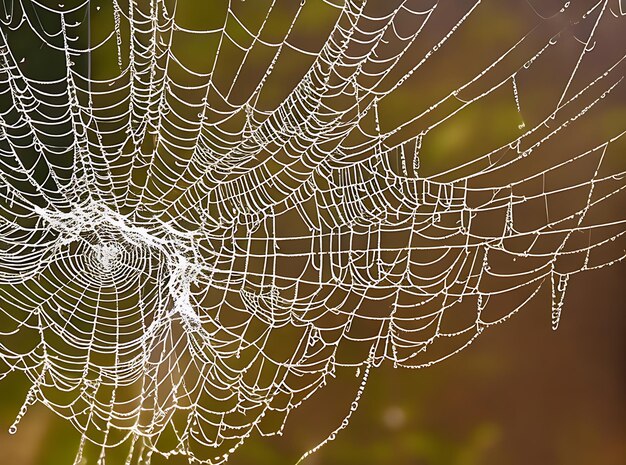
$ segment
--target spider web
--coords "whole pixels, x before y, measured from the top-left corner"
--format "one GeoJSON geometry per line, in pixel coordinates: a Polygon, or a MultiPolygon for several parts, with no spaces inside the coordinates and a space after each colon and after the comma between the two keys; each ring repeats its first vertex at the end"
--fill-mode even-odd
{"type": "Polygon", "coordinates": [[[472,48],[471,61],[454,75],[435,75],[430,67],[468,53],[458,38],[490,9],[489,2],[291,0],[217,1],[209,7],[191,0],[69,1],[4,0],[0,28],[0,352],[2,377],[19,370],[33,383],[10,431],[14,434],[28,407],[39,401],[70,422],[83,434],[75,463],[82,463],[87,445],[96,444],[103,464],[110,450],[125,448],[128,462],[149,463],[153,455],[185,454],[191,463],[223,463],[249,436],[282,434],[289,413],[327,384],[340,367],[352,367],[362,380],[343,422],[314,451],[344,429],[363,392],[370,370],[387,361],[399,367],[424,368],[458,353],[486,329],[509,318],[549,284],[552,290],[552,326],[557,329],[570,275],[615,263],[624,257],[624,125],[607,124],[603,114],[624,109],[624,2],[566,2],[551,10],[524,2],[509,13],[527,16],[529,29],[497,44],[497,54],[472,48]],[[507,95],[514,123],[498,144],[445,166],[426,157],[438,132],[500,95],[507,95]],[[565,49],[575,52],[540,112],[530,110],[533,86],[565,49]],[[437,90],[425,96],[420,83],[436,80],[437,90]]]}

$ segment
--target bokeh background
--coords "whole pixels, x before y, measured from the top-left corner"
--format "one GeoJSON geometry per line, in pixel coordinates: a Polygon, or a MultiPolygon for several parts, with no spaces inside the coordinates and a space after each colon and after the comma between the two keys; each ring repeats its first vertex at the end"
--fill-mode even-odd
{"type": "MultiPolygon", "coordinates": [[[[560,328],[555,332],[550,329],[550,290],[547,282],[535,300],[510,320],[487,331],[471,346],[460,354],[430,368],[416,371],[393,369],[389,364],[372,371],[370,382],[349,427],[317,453],[307,458],[304,465],[624,465],[626,454],[626,264],[620,264],[571,278],[560,328]]],[[[459,82],[466,82],[479,61],[489,62],[506,50],[514,40],[563,6],[558,2],[494,1],[487,2],[476,19],[462,28],[455,46],[441,52],[397,99],[397,107],[385,109],[390,117],[401,119],[435,102],[441,94],[459,82]]],[[[15,373],[0,383],[0,465],[56,465],[73,463],[80,435],[40,404],[31,407],[13,437],[7,433],[29,386],[24,376],[15,373]]],[[[424,148],[422,160],[425,175],[449,168],[518,135],[520,119],[510,90],[496,94],[438,128],[424,148]]],[[[356,376],[352,384],[343,375],[290,416],[284,437],[252,439],[233,456],[231,463],[241,465],[278,465],[295,463],[302,453],[319,443],[341,421],[359,383],[356,376]]],[[[526,123],[531,124],[552,108],[581,50],[577,30],[566,30],[561,45],[520,88],[526,123]]],[[[622,85],[596,113],[591,123],[550,146],[565,158],[576,147],[608,139],[626,122],[626,99],[622,85]]],[[[597,67],[585,71],[601,73],[605,58],[625,53],[624,19],[607,26],[598,33],[597,67]]],[[[444,2],[446,14],[438,20],[439,27],[427,32],[425,41],[435,38],[472,2],[444,2]]],[[[334,19],[320,12],[319,23],[302,42],[319,43],[315,35],[334,19]]],[[[605,215],[616,218],[626,205],[612,203],[605,215]]],[[[285,74],[297,77],[307,64],[295,62],[285,74]]],[[[275,99],[280,100],[286,81],[276,83],[275,99]]],[[[38,43],[24,40],[21,46],[25,55],[38,43]]],[[[624,163],[623,143],[616,156],[617,163],[624,163]]],[[[187,463],[176,456],[168,461],[170,465],[187,463]]],[[[578,12],[594,2],[577,2],[578,12]]],[[[203,48],[188,51],[201,57],[203,48]]],[[[156,456],[152,463],[167,463],[156,456]]],[[[106,65],[96,62],[93,71],[106,65]]],[[[626,247],[622,236],[617,247],[626,247]]],[[[618,0],[609,3],[618,9],[618,0]]]]}
{"type": "MultiPolygon", "coordinates": [[[[536,305],[530,306],[506,323],[485,333],[469,348],[457,356],[425,370],[415,371],[394,369],[388,365],[373,371],[362,401],[349,426],[338,437],[303,462],[310,465],[623,465],[626,458],[626,303],[626,265],[622,264],[573,278],[559,330],[551,331],[549,296],[547,286],[536,305]]],[[[40,405],[33,406],[22,420],[15,436],[7,433],[28,387],[23,378],[14,376],[2,383],[0,401],[0,463],[8,465],[53,465],[72,464],[80,437],[70,425],[40,405]]],[[[232,463],[238,465],[278,465],[295,463],[303,452],[323,439],[323,432],[335,427],[344,415],[346,406],[355,389],[356,385],[331,386],[291,415],[285,437],[252,440],[233,457],[232,463]]],[[[175,457],[167,462],[156,457],[154,463],[184,464],[185,460],[175,457]]]]}

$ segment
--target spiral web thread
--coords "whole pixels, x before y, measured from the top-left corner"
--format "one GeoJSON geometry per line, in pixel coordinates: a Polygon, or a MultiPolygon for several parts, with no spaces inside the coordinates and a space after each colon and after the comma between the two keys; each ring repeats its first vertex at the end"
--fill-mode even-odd
{"type": "Polygon", "coordinates": [[[460,2],[455,6],[425,1],[302,0],[215,1],[210,8],[193,0],[79,1],[61,3],[5,0],[0,15],[0,245],[0,353],[3,377],[19,370],[33,383],[10,431],[14,434],[29,406],[40,401],[83,433],[75,463],[82,463],[86,445],[96,444],[103,464],[111,450],[124,449],[127,462],[148,463],[153,455],[185,454],[191,463],[223,463],[249,436],[282,434],[288,414],[334,377],[339,367],[352,367],[363,380],[344,421],[321,445],[334,438],[355,410],[371,369],[387,361],[398,367],[423,368],[459,352],[487,328],[507,319],[548,285],[552,287],[552,325],[557,328],[570,275],[614,263],[624,257],[624,140],[626,118],[610,126],[601,115],[624,108],[625,6],[622,1],[569,2],[546,14],[527,2],[521,6],[532,27],[491,57],[475,49],[469,78],[454,83],[424,108],[409,103],[421,93],[411,82],[441,54],[460,46],[456,38],[489,8],[490,2],[460,2]],[[452,166],[429,174],[424,153],[432,133],[495,95],[507,94],[519,124],[513,138],[452,166]],[[577,51],[541,117],[525,117],[526,98],[545,63],[560,55],[563,46],[577,51]],[[574,146],[565,141],[600,124],[607,129],[574,146]]]}

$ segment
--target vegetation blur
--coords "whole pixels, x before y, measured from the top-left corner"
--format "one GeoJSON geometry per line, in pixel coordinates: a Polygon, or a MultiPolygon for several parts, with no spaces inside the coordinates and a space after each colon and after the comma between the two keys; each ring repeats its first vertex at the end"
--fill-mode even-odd
{"type": "MultiPolygon", "coordinates": [[[[626,267],[622,264],[572,277],[559,330],[551,330],[550,288],[547,282],[532,303],[503,324],[489,330],[458,355],[427,369],[401,370],[386,364],[373,372],[359,408],[339,437],[305,460],[304,465],[619,465],[626,463],[626,267]]],[[[475,158],[519,136],[525,126],[534,125],[553,109],[580,54],[583,32],[566,26],[557,44],[527,79],[518,81],[521,112],[517,107],[512,88],[505,86],[439,125],[425,142],[420,155],[422,176],[438,173],[475,158]]],[[[387,129],[435,104],[446,93],[465,82],[563,6],[557,0],[486,0],[445,46],[380,111],[380,121],[387,129]]],[[[0,465],[71,465],[81,437],[72,426],[39,404],[30,407],[15,436],[7,433],[30,385],[24,376],[16,372],[0,384],[0,465]]],[[[229,461],[235,465],[293,465],[305,451],[315,446],[342,421],[360,380],[346,372],[290,415],[284,435],[270,438],[253,437],[229,461]]],[[[622,85],[599,106],[588,123],[549,144],[549,152],[563,159],[618,134],[626,122],[626,86],[622,85]]],[[[304,49],[319,50],[338,14],[321,0],[307,0],[306,25],[295,39],[304,49]]],[[[280,103],[311,63],[294,54],[294,59],[284,61],[262,97],[268,109],[280,103]]],[[[33,73],[59,74],[57,56],[40,53],[40,39],[19,29],[10,36],[33,73]]],[[[188,26],[209,28],[221,22],[222,1],[181,0],[177,21],[188,26]]],[[[422,39],[426,51],[474,2],[441,0],[440,11],[422,39]]],[[[598,31],[597,43],[604,46],[598,54],[623,55],[626,51],[626,15],[619,21],[608,22],[598,31]]],[[[88,67],[94,79],[105,78],[110,68],[118,66],[114,40],[111,47],[77,59],[77,66],[88,67]]],[[[89,9],[91,38],[86,33],[80,40],[96,40],[113,22],[110,1],[92,0],[89,9]]],[[[177,51],[186,63],[198,63],[198,69],[206,68],[213,45],[198,39],[181,44],[177,51]]],[[[298,0],[280,0],[268,31],[280,38],[298,0]]],[[[246,93],[246,82],[265,70],[269,60],[260,49],[253,62],[236,81],[235,92],[246,93]]],[[[265,0],[244,0],[252,19],[266,9],[265,0]]],[[[153,457],[153,464],[186,465],[186,457],[153,457]]],[[[236,50],[224,50],[224,67],[240,63],[236,50]]],[[[626,147],[622,141],[616,162],[626,164],[626,147]]],[[[610,204],[606,216],[610,218],[626,205],[610,204]]],[[[608,2],[616,12],[625,2],[613,0],[608,2]]],[[[580,0],[576,12],[593,3],[580,0]]],[[[11,0],[3,0],[5,11],[11,7],[11,0]]],[[[127,0],[120,0],[121,9],[128,8],[127,0]]],[[[87,462],[96,464],[97,454],[87,462]]]]}

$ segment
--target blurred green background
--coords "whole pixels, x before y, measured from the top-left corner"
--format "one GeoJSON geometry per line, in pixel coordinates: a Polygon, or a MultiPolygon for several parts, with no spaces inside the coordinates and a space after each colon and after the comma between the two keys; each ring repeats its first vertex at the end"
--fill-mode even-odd
{"type": "MultiPolygon", "coordinates": [[[[469,349],[436,366],[420,371],[395,370],[389,364],[373,371],[360,406],[347,429],[341,431],[337,439],[306,459],[305,465],[617,465],[626,463],[626,291],[626,264],[572,277],[559,330],[550,330],[550,290],[546,285],[532,304],[504,324],[487,330],[469,349]]],[[[443,93],[469,80],[481,63],[490,63],[539,21],[527,2],[491,1],[458,33],[459,39],[449,50],[436,55],[427,69],[395,96],[392,105],[382,110],[383,125],[391,126],[437,101],[443,93]]],[[[0,383],[0,465],[57,465],[73,463],[80,437],[71,426],[38,404],[30,408],[14,437],[7,434],[29,386],[24,377],[15,373],[0,383]]],[[[435,130],[424,146],[423,175],[454,166],[519,135],[521,122],[510,90],[499,92],[435,130]]],[[[341,376],[290,416],[284,437],[252,439],[233,456],[230,463],[242,465],[290,465],[340,423],[356,390],[357,378],[352,385],[341,376]]],[[[527,126],[539,120],[560,90],[581,48],[571,36],[537,75],[521,85],[522,105],[527,126]]],[[[571,147],[609,138],[626,122],[626,101],[623,90],[612,96],[610,105],[603,107],[590,127],[560,142],[564,154],[571,153],[571,147]]],[[[311,8],[309,21],[316,26],[302,29],[300,40],[314,48],[320,41],[317,33],[334,20],[325,8],[311,8]]],[[[266,101],[278,103],[290,87],[283,80],[268,86],[266,101]]],[[[425,47],[449,27],[444,15],[436,22],[440,26],[426,32],[425,47]]],[[[471,2],[446,2],[447,14],[454,20],[471,2]]],[[[284,75],[297,79],[309,63],[293,60],[284,75]]],[[[116,51],[109,49],[110,63],[94,60],[92,72],[106,74],[107,67],[116,61],[116,51]]],[[[546,15],[559,9],[559,1],[533,5],[546,15]]],[[[603,42],[620,38],[626,41],[622,30],[608,28],[603,42]]],[[[20,42],[24,55],[39,46],[34,37],[20,42]]],[[[204,44],[186,47],[186,56],[201,57],[204,44]]],[[[195,20],[192,9],[178,19],[189,25],[195,20]]],[[[195,7],[211,17],[211,2],[195,7]]],[[[621,47],[617,39],[605,52],[609,56],[621,47]]],[[[284,20],[276,19],[277,31],[291,19],[286,12],[284,20]]],[[[172,465],[187,463],[176,456],[167,462],[172,465]]],[[[282,3],[290,12],[296,1],[282,3]]],[[[166,463],[165,459],[154,457],[153,464],[166,463]]],[[[106,2],[93,2],[92,15],[97,4],[106,6],[106,2]]],[[[48,64],[44,61],[38,64],[40,70],[48,64]]]]}
{"type": "MultiPolygon", "coordinates": [[[[389,366],[373,371],[362,401],[349,426],[336,439],[305,460],[304,465],[622,465],[626,457],[626,321],[625,263],[614,267],[572,278],[560,327],[557,332],[551,331],[549,298],[547,286],[535,306],[530,306],[506,323],[486,332],[469,348],[457,356],[425,370],[415,371],[395,369],[389,366]]],[[[7,433],[27,389],[20,376],[14,376],[0,384],[0,463],[8,465],[59,465],[72,463],[80,437],[67,422],[56,417],[41,405],[33,406],[22,420],[15,437],[7,433]]],[[[233,456],[232,463],[238,465],[293,465],[303,452],[323,439],[323,434],[341,421],[355,386],[331,386],[332,393],[322,391],[289,418],[285,436],[251,440],[233,456]]],[[[185,460],[175,457],[168,461],[155,457],[154,464],[185,464],[185,460]]]]}

